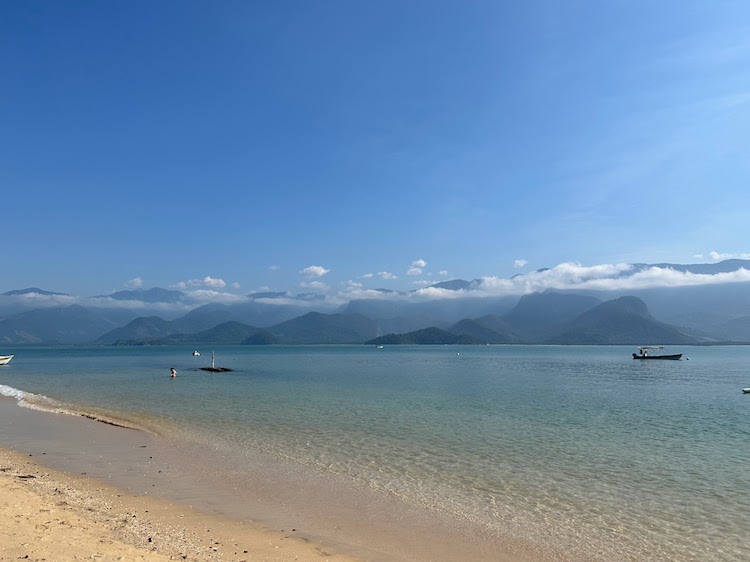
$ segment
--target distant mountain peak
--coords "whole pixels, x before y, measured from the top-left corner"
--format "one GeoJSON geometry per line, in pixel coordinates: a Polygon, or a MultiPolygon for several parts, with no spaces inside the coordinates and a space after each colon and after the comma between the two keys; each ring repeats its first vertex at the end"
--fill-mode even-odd
{"type": "Polygon", "coordinates": [[[429,286],[429,288],[438,288],[455,291],[462,290],[470,290],[479,288],[482,284],[482,279],[473,279],[472,281],[468,281],[461,279],[456,279],[454,280],[440,282],[429,286]]]}
{"type": "Polygon", "coordinates": [[[44,290],[34,287],[18,290],[13,290],[6,292],[1,295],[6,296],[17,296],[29,294],[36,294],[48,296],[70,296],[64,293],[53,292],[44,290]]]}
{"type": "Polygon", "coordinates": [[[248,294],[247,297],[254,300],[261,299],[276,299],[285,298],[288,296],[287,292],[273,292],[267,291],[265,292],[259,292],[248,294]]]}
{"type": "Polygon", "coordinates": [[[149,303],[168,303],[172,304],[180,302],[184,299],[185,294],[179,291],[169,290],[156,287],[147,290],[141,289],[119,291],[106,296],[114,300],[129,301],[137,301],[149,303]]]}
{"type": "Polygon", "coordinates": [[[636,263],[630,264],[637,270],[644,270],[652,268],[671,269],[677,271],[694,273],[695,274],[708,274],[727,273],[737,271],[740,269],[745,269],[750,270],[750,260],[742,259],[728,259],[713,263],[689,264],[661,263],[648,264],[644,263],[636,263]]]}
{"type": "Polygon", "coordinates": [[[437,288],[450,290],[454,291],[467,289],[471,286],[471,282],[465,280],[459,279],[447,281],[437,283],[429,286],[431,288],[437,288]]]}

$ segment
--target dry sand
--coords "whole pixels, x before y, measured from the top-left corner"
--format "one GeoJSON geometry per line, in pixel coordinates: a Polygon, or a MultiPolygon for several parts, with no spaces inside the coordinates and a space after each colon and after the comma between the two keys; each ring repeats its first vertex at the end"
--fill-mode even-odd
{"type": "Polygon", "coordinates": [[[0,448],[0,561],[23,560],[58,562],[78,560],[123,561],[207,560],[330,561],[343,562],[355,560],[295,535],[296,529],[274,531],[201,513],[188,507],[149,497],[131,495],[93,479],[74,476],[38,465],[27,455],[0,448]]]}

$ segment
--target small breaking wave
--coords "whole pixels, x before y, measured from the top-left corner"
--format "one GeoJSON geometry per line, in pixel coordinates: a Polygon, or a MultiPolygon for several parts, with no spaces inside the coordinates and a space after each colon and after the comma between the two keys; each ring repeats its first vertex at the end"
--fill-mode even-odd
{"type": "Polygon", "coordinates": [[[57,413],[70,413],[65,411],[60,403],[43,395],[26,392],[6,385],[0,385],[0,395],[16,399],[18,406],[39,410],[57,413]]]}
{"type": "Polygon", "coordinates": [[[100,414],[75,410],[65,406],[59,402],[43,395],[31,393],[5,385],[0,384],[0,396],[4,396],[15,399],[20,407],[52,413],[79,416],[110,425],[127,429],[142,430],[142,428],[135,425],[100,414]]]}

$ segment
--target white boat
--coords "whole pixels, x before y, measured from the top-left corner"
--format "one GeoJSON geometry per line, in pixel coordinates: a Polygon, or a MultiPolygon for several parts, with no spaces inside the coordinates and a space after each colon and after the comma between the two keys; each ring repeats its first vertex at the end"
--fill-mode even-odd
{"type": "Polygon", "coordinates": [[[0,356],[0,365],[5,365],[7,364],[13,359],[14,355],[8,355],[6,356],[0,356]]]}
{"type": "Polygon", "coordinates": [[[195,356],[200,356],[200,351],[199,353],[196,349],[195,351],[193,351],[192,355],[195,356]]]}
{"type": "Polygon", "coordinates": [[[750,394],[750,388],[744,388],[743,387],[742,392],[746,394],[750,394]]]}

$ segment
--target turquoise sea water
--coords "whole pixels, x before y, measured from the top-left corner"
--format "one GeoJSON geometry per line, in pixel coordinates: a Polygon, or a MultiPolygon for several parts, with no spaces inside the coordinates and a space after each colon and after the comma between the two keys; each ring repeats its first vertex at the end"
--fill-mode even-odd
{"type": "Polygon", "coordinates": [[[186,347],[122,348],[53,348],[17,350],[12,365],[0,368],[0,392],[42,406],[102,414],[169,435],[209,445],[241,466],[243,458],[259,451],[314,473],[336,473],[393,498],[473,524],[489,534],[504,533],[593,558],[612,560],[747,560],[750,544],[750,397],[740,390],[750,385],[750,347],[703,347],[674,349],[685,354],[683,361],[633,361],[627,347],[487,346],[395,346],[382,349],[362,346],[216,347],[217,365],[236,369],[229,373],[211,374],[195,369],[210,363],[210,350],[195,358],[186,347]],[[177,368],[178,378],[169,379],[169,367],[177,368]]]}

